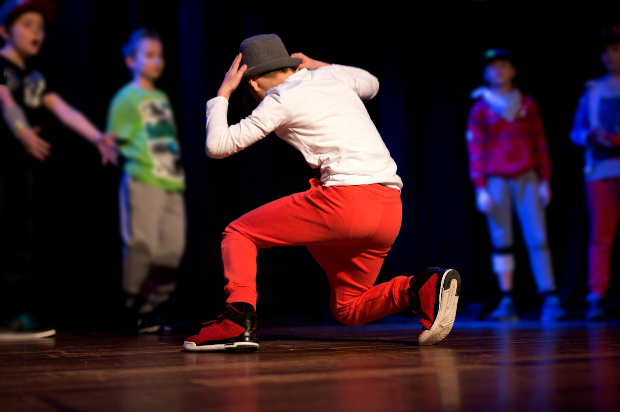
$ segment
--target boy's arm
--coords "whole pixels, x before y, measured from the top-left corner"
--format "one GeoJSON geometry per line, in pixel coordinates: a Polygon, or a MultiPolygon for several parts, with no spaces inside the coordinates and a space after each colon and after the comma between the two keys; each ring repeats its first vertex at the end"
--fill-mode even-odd
{"type": "Polygon", "coordinates": [[[275,94],[269,94],[252,113],[252,114],[235,125],[228,126],[227,119],[228,100],[221,95],[207,102],[206,121],[206,140],[205,151],[208,157],[218,159],[225,158],[246,148],[265,137],[283,123],[286,118],[286,108],[282,102],[281,97],[275,94]]]}
{"type": "Polygon", "coordinates": [[[102,164],[106,164],[108,161],[116,164],[116,161],[118,149],[114,141],[117,136],[116,134],[105,134],[100,131],[80,112],[67,103],[55,92],[44,94],[43,101],[44,106],[51,112],[65,125],[77,133],[96,146],[102,158],[102,164]]]}
{"type": "Polygon", "coordinates": [[[118,97],[113,99],[108,112],[106,130],[107,134],[114,134],[118,136],[117,141],[121,143],[131,140],[135,135],[135,126],[137,122],[137,118],[138,114],[135,106],[128,96],[118,97]]]}
{"type": "Polygon", "coordinates": [[[0,104],[2,111],[4,121],[17,139],[21,142],[27,154],[39,161],[44,161],[50,155],[51,145],[47,142],[38,136],[39,128],[32,128],[29,124],[22,109],[17,105],[13,99],[9,89],[6,85],[0,84],[0,104]]]}
{"type": "Polygon", "coordinates": [[[286,109],[279,95],[273,93],[266,96],[252,114],[237,124],[229,127],[227,121],[228,97],[240,84],[243,74],[247,69],[246,65],[239,67],[242,55],[238,54],[233,62],[218,92],[218,96],[207,102],[206,121],[206,135],[205,153],[212,158],[221,159],[240,151],[266,136],[286,121],[286,109]]]}
{"type": "Polygon", "coordinates": [[[588,107],[588,91],[586,91],[580,99],[570,134],[570,138],[574,144],[584,147],[588,145],[588,136],[591,131],[590,129],[588,107]]]}
{"type": "Polygon", "coordinates": [[[466,137],[467,137],[467,146],[469,158],[469,165],[470,177],[477,191],[486,187],[486,177],[484,173],[484,143],[486,132],[484,121],[484,114],[478,106],[474,105],[471,110],[468,117],[466,137]]]}
{"type": "Polygon", "coordinates": [[[531,120],[532,134],[533,135],[535,156],[538,161],[538,170],[539,176],[542,181],[549,181],[551,177],[551,162],[548,150],[547,140],[538,106],[534,101],[532,107],[532,116],[531,120]]]}
{"type": "Polygon", "coordinates": [[[333,65],[309,58],[302,53],[295,53],[290,56],[292,57],[302,59],[299,69],[305,68],[311,70],[326,66],[332,66],[345,73],[350,77],[351,81],[349,85],[353,88],[362,100],[369,100],[377,95],[379,88],[379,82],[377,78],[365,70],[349,66],[333,65]]]}

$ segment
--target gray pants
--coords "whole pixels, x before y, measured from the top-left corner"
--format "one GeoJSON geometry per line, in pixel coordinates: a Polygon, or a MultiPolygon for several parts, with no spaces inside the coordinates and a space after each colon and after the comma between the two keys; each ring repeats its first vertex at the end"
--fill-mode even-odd
{"type": "Polygon", "coordinates": [[[160,304],[167,300],[176,287],[176,275],[185,247],[185,237],[186,231],[184,202],[182,193],[166,191],[160,188],[138,182],[125,174],[122,179],[120,187],[120,202],[121,232],[123,243],[123,290],[128,297],[127,306],[135,308],[141,313],[151,312],[160,304]]]}
{"type": "Polygon", "coordinates": [[[514,271],[514,257],[512,250],[514,242],[513,237],[512,212],[513,208],[521,225],[523,235],[529,254],[531,268],[540,293],[555,290],[555,284],[550,253],[547,240],[545,211],[538,194],[539,182],[537,175],[533,170],[513,179],[509,179],[498,177],[490,177],[487,181],[487,190],[493,202],[493,207],[487,218],[492,245],[494,249],[493,264],[495,272],[514,271]]]}

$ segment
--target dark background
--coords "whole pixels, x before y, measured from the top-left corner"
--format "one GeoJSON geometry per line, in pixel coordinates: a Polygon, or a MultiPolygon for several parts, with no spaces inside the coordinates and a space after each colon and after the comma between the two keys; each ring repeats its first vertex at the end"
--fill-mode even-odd
{"type": "MultiPolygon", "coordinates": [[[[518,61],[518,86],[538,101],[546,127],[554,170],[553,179],[554,200],[548,210],[549,235],[561,298],[570,309],[584,307],[588,226],[582,178],[582,152],[568,141],[572,118],[585,81],[603,74],[596,42],[602,26],[620,22],[620,3],[589,3],[557,9],[519,2],[474,1],[435,7],[354,4],[347,8],[303,3],[122,0],[57,0],[58,14],[49,26],[43,52],[33,62],[51,79],[62,96],[104,129],[108,105],[114,93],[130,79],[119,48],[131,31],[144,25],[159,30],[163,37],[168,68],[158,84],[171,98],[180,131],[187,181],[188,247],[170,310],[185,321],[209,320],[222,311],[224,298],[219,245],[224,227],[240,215],[271,200],[308,188],[308,179],[315,176],[300,154],[274,135],[225,160],[211,160],[204,155],[205,102],[215,94],[243,38],[262,33],[278,33],[291,53],[300,51],[316,59],[366,68],[381,80],[380,93],[367,106],[398,166],[403,182],[403,227],[377,281],[413,274],[430,265],[457,268],[464,279],[460,305],[482,301],[489,310],[499,297],[490,265],[490,249],[485,220],[475,209],[473,189],[468,177],[464,128],[471,101],[468,94],[481,83],[481,54],[489,47],[500,46],[512,49],[518,61]]],[[[120,169],[99,166],[97,150],[50,118],[43,126],[43,136],[53,143],[53,156],[38,168],[36,179],[36,276],[41,286],[32,303],[60,328],[106,328],[115,326],[120,287],[120,245],[117,198],[120,169]]],[[[259,310],[262,318],[288,318],[314,316],[330,311],[327,279],[305,248],[291,247],[260,251],[258,259],[259,310]]],[[[519,309],[534,310],[539,304],[524,248],[519,241],[515,292],[519,309]]],[[[241,91],[230,100],[229,123],[235,123],[241,116],[241,91]]],[[[612,304],[620,294],[618,278],[619,266],[615,263],[609,300],[612,304]]]]}

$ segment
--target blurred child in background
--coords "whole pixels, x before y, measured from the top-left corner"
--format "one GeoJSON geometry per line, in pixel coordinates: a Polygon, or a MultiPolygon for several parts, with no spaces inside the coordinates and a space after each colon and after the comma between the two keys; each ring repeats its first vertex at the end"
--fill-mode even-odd
{"type": "Polygon", "coordinates": [[[123,289],[126,296],[126,305],[136,322],[133,326],[139,332],[160,332],[164,326],[164,320],[154,310],[167,300],[175,288],[177,271],[185,248],[184,174],[180,163],[180,152],[172,109],[167,95],[154,85],[164,71],[163,46],[158,32],[148,29],[140,29],[131,34],[123,47],[125,61],[133,76],[132,81],[119,90],[111,102],[108,119],[108,131],[119,135],[120,152],[124,161],[124,173],[120,187],[121,233],[123,241],[123,289]]]}
{"type": "Polygon", "coordinates": [[[557,296],[551,258],[547,241],[545,209],[551,200],[550,178],[551,168],[545,135],[537,104],[531,97],[522,93],[514,84],[516,71],[511,53],[504,49],[495,48],[487,51],[484,56],[484,79],[488,85],[476,90],[471,96],[478,99],[470,111],[467,128],[467,142],[469,155],[470,175],[476,190],[477,207],[487,218],[493,251],[492,256],[492,265],[502,293],[502,299],[490,317],[497,320],[518,320],[518,314],[512,293],[515,265],[512,217],[515,210],[522,229],[538,291],[542,297],[541,320],[556,320],[566,316],[557,296]]]}
{"type": "Polygon", "coordinates": [[[601,58],[608,74],[586,83],[586,89],[580,100],[570,137],[574,143],[585,148],[586,164],[584,171],[590,219],[589,262],[589,294],[587,298],[589,305],[586,316],[590,321],[605,317],[602,301],[606,294],[610,282],[612,250],[620,216],[620,24],[603,30],[601,38],[601,58]]]}
{"type": "Polygon", "coordinates": [[[38,54],[45,38],[45,24],[51,20],[55,12],[55,4],[46,0],[7,0],[0,7],[0,35],[5,42],[0,51],[0,104],[3,120],[0,124],[0,314],[4,321],[4,331],[0,338],[17,333],[21,336],[44,337],[56,333],[51,327],[41,331],[29,312],[33,299],[33,284],[29,281],[33,255],[33,229],[32,206],[33,170],[36,162],[44,162],[52,153],[52,147],[42,136],[39,126],[43,109],[49,110],[64,124],[93,144],[101,154],[103,164],[115,160],[116,153],[115,136],[103,134],[81,113],[65,102],[49,83],[42,73],[29,65],[28,60],[38,54]]]}

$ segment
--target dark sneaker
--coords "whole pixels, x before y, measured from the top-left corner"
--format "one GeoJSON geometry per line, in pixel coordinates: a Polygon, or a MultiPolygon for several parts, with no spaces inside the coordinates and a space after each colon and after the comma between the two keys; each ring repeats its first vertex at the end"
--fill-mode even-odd
{"type": "Polygon", "coordinates": [[[563,319],[567,317],[567,312],[562,308],[561,303],[557,295],[552,294],[546,297],[541,307],[541,321],[555,321],[563,319]]]}
{"type": "Polygon", "coordinates": [[[415,312],[421,316],[422,329],[418,336],[418,345],[432,345],[444,339],[450,332],[454,324],[461,285],[461,279],[459,273],[455,270],[430,267],[426,269],[421,275],[413,277],[410,281],[408,293],[415,312]]]}
{"type": "Polygon", "coordinates": [[[602,304],[602,298],[597,295],[592,294],[587,296],[588,308],[586,314],[586,320],[592,321],[603,320],[605,317],[604,308],[602,304]]]}
{"type": "Polygon", "coordinates": [[[198,335],[191,336],[185,341],[183,346],[185,350],[192,351],[216,351],[220,350],[237,351],[256,351],[259,347],[257,315],[252,304],[241,302],[235,302],[235,303],[225,305],[227,309],[225,314],[219,316],[217,320],[212,321],[205,323],[206,327],[202,328],[198,335]]]}
{"type": "Polygon", "coordinates": [[[164,330],[164,323],[162,319],[158,316],[151,313],[140,315],[138,320],[136,329],[138,333],[148,333],[153,334],[162,333],[164,330]]]}
{"type": "Polygon", "coordinates": [[[514,301],[511,296],[504,296],[500,301],[498,305],[492,313],[491,312],[490,319],[498,321],[518,321],[519,319],[518,312],[514,301]]]}

